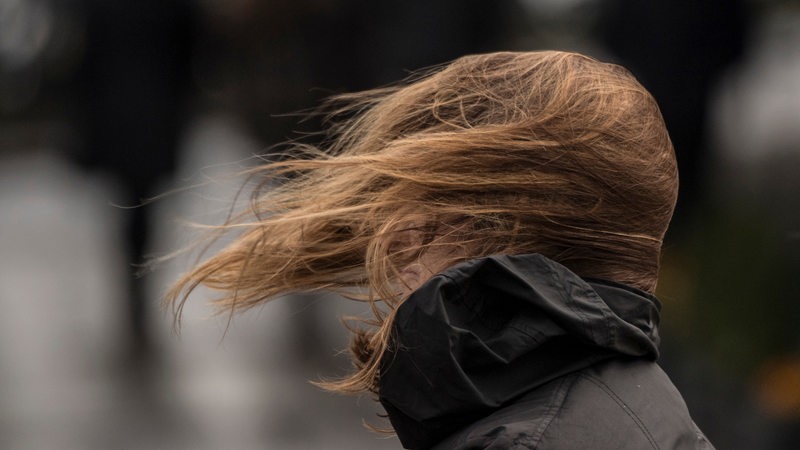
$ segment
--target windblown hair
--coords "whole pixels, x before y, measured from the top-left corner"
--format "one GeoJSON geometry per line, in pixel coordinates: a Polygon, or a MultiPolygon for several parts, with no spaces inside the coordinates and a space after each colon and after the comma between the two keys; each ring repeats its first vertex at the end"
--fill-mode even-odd
{"type": "Polygon", "coordinates": [[[507,52],[461,57],[448,65],[394,86],[335,97],[327,103],[328,138],[319,146],[296,145],[291,148],[293,157],[255,169],[272,182],[256,192],[249,209],[221,227],[243,231],[230,245],[183,276],[166,297],[178,314],[189,293],[200,284],[222,293],[215,304],[224,310],[244,310],[290,292],[331,290],[370,301],[375,316],[352,328],[355,372],[342,380],[320,384],[334,391],[349,392],[376,391],[380,358],[389,343],[393,312],[403,299],[397,286],[401,270],[437,245],[456,248],[449,263],[495,254],[541,253],[584,277],[612,280],[652,292],[656,285],[662,241],[673,212],[677,193],[677,170],[672,146],[658,107],[651,95],[624,68],[572,53],[547,51],[520,53],[507,52]]]}

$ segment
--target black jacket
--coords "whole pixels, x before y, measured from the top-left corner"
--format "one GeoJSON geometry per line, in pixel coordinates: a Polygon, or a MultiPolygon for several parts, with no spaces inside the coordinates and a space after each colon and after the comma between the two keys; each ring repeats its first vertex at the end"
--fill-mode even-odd
{"type": "Polygon", "coordinates": [[[683,399],[666,375],[654,362],[658,355],[658,330],[660,304],[656,298],[638,290],[612,282],[582,279],[558,263],[536,255],[496,256],[467,261],[442,272],[417,289],[398,309],[394,324],[394,341],[383,359],[378,395],[403,446],[410,449],[631,449],[712,448],[690,417],[683,399]]]}

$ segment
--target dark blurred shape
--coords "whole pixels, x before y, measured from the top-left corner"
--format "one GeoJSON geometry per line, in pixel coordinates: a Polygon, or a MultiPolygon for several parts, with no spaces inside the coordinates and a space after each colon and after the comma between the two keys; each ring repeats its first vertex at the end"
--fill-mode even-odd
{"type": "Polygon", "coordinates": [[[680,227],[705,192],[706,169],[709,156],[707,141],[709,95],[722,72],[742,56],[746,37],[745,7],[743,0],[657,0],[649,1],[627,0],[609,0],[604,2],[600,22],[600,38],[623,65],[631,70],[659,102],[677,154],[681,180],[679,198],[674,224],[680,227]]]}
{"type": "Polygon", "coordinates": [[[243,1],[207,4],[207,15],[211,32],[204,44],[199,66],[200,84],[206,93],[227,103],[243,117],[254,133],[267,145],[295,137],[291,131],[315,131],[320,123],[313,121],[298,127],[296,117],[277,117],[316,106],[321,99],[333,94],[372,88],[404,78],[412,71],[451,60],[464,54],[503,49],[521,29],[522,14],[516,1],[504,0],[488,3],[477,0],[455,1],[391,0],[387,1],[351,0],[332,1],[320,0],[276,0],[263,2],[243,1]]]}
{"type": "MultiPolygon", "coordinates": [[[[192,5],[188,0],[85,0],[80,6],[84,12],[86,31],[85,52],[78,78],[79,93],[77,105],[83,109],[80,129],[84,146],[78,158],[85,167],[104,170],[115,176],[124,189],[124,196],[118,203],[132,208],[125,209],[127,252],[130,265],[141,263],[149,235],[149,210],[147,205],[139,206],[143,200],[154,194],[153,188],[173,171],[179,138],[187,113],[187,102],[190,91],[190,64],[195,32],[195,16],[192,5]]],[[[135,363],[146,362],[152,351],[147,329],[148,310],[153,302],[146,297],[143,280],[133,275],[135,271],[132,267],[128,271],[131,275],[129,291],[129,329],[130,355],[135,363]]]]}

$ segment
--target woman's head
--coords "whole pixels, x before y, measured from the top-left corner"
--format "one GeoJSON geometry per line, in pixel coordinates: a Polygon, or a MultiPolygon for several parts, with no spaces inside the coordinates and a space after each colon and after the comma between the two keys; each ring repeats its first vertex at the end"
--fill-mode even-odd
{"type": "Polygon", "coordinates": [[[350,385],[335,385],[343,390],[367,388],[377,372],[376,359],[386,341],[392,311],[405,292],[433,273],[461,260],[496,254],[541,253],[585,277],[608,279],[650,291],[655,289],[662,240],[672,214],[677,194],[677,171],[672,146],[655,100],[625,69],[573,53],[533,52],[466,56],[405,84],[333,98],[329,104],[329,136],[321,147],[294,146],[301,155],[257,169],[270,177],[285,177],[282,183],[256,195],[251,210],[231,225],[245,230],[232,244],[182,278],[171,295],[172,302],[199,283],[224,292],[219,305],[243,309],[290,291],[328,289],[365,295],[389,308],[375,307],[377,332],[358,333],[356,341],[362,366],[350,385]]]}

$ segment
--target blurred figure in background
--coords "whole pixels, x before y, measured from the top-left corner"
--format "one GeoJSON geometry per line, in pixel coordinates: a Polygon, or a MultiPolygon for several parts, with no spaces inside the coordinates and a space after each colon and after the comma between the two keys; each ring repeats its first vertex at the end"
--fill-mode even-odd
{"type": "Polygon", "coordinates": [[[709,111],[711,96],[725,70],[738,61],[743,54],[746,36],[745,6],[742,0],[683,1],[661,0],[643,2],[635,0],[609,0],[601,2],[601,14],[598,22],[600,40],[614,56],[634,73],[658,100],[676,150],[680,172],[680,193],[675,222],[677,231],[708,192],[709,167],[711,156],[709,136],[709,111]]]}
{"type": "Polygon", "coordinates": [[[81,137],[78,159],[85,167],[102,169],[113,175],[120,184],[122,197],[113,201],[125,209],[124,243],[129,265],[127,331],[121,338],[127,340],[133,368],[146,363],[152,355],[153,347],[148,330],[155,303],[147,294],[143,279],[136,275],[136,267],[143,262],[151,227],[150,208],[144,202],[164,188],[166,179],[174,172],[180,137],[188,118],[190,96],[192,92],[191,65],[196,28],[196,16],[193,3],[188,0],[85,0],[82,4],[85,22],[85,51],[78,75],[79,95],[76,99],[80,114],[78,127],[81,137]]]}

